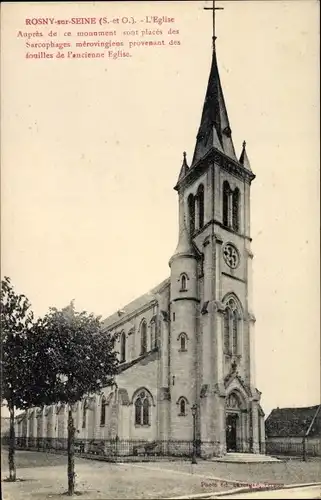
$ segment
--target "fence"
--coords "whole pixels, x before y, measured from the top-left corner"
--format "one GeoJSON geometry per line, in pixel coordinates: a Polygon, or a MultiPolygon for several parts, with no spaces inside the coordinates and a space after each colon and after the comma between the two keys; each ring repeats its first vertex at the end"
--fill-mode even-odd
{"type": "Polygon", "coordinates": [[[299,441],[285,441],[267,440],[265,444],[266,450],[266,454],[270,455],[296,457],[314,457],[321,456],[321,439],[311,441],[308,438],[304,441],[303,439],[299,441]]]}
{"type": "MultiPolygon", "coordinates": [[[[194,441],[171,440],[157,441],[135,440],[127,440],[113,439],[109,440],[93,439],[76,439],[74,445],[75,454],[84,455],[99,456],[112,459],[119,457],[159,457],[166,457],[170,456],[184,458],[192,457],[195,444],[195,449],[196,455],[200,456],[201,450],[201,446],[199,441],[193,442],[194,441]]],[[[68,442],[66,438],[33,438],[17,437],[15,440],[17,449],[59,452],[67,452],[68,442]]],[[[2,444],[9,445],[9,439],[3,437],[2,444]]]]}
{"type": "MultiPolygon", "coordinates": [[[[195,448],[195,455],[204,458],[216,455],[220,455],[223,451],[221,443],[217,441],[183,440],[156,440],[152,441],[140,440],[102,439],[83,439],[75,438],[74,449],[76,454],[81,455],[99,456],[110,460],[127,457],[134,460],[140,457],[168,457],[191,458],[195,448]]],[[[66,453],[68,444],[67,438],[51,438],[15,437],[16,449],[58,452],[66,453]]],[[[252,440],[235,440],[233,448],[226,450],[232,452],[252,452],[252,440]]],[[[8,439],[3,439],[2,443],[6,445],[9,443],[8,439]]]]}
{"type": "MultiPolygon", "coordinates": [[[[211,441],[171,440],[159,440],[155,441],[137,440],[121,440],[116,438],[111,440],[99,439],[75,439],[74,449],[76,454],[82,456],[100,458],[111,461],[127,459],[130,460],[148,460],[152,457],[164,458],[169,457],[184,459],[188,459],[192,457],[195,449],[195,455],[199,457],[213,456],[220,448],[220,443],[211,441]]],[[[63,453],[67,452],[68,442],[66,438],[33,438],[17,437],[15,440],[17,449],[63,453]]],[[[2,439],[2,445],[9,445],[8,439],[2,439]]]]}

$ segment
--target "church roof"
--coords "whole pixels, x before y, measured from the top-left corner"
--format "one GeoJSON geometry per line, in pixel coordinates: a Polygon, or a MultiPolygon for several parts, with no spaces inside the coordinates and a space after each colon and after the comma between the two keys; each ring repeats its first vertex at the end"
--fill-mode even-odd
{"type": "Polygon", "coordinates": [[[119,321],[125,317],[148,304],[153,301],[157,301],[157,294],[161,293],[170,283],[170,278],[168,278],[146,293],[135,299],[110,316],[106,318],[103,322],[104,327],[108,328],[110,326],[119,321]]]}
{"type": "Polygon", "coordinates": [[[192,163],[192,167],[214,147],[219,151],[224,153],[235,161],[237,161],[233,144],[227,111],[224,99],[217,63],[216,50],[213,50],[212,66],[211,67],[203,108],[199,130],[197,136],[196,144],[192,163]]]}
{"type": "Polygon", "coordinates": [[[311,437],[316,436],[321,436],[321,404],[309,407],[287,408],[278,408],[274,409],[265,421],[266,435],[269,437],[292,437],[296,436],[298,437],[306,435],[311,437]]]}

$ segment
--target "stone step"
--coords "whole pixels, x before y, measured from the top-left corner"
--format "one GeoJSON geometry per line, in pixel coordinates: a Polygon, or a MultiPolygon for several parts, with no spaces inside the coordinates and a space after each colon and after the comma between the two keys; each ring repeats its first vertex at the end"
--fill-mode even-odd
{"type": "Polygon", "coordinates": [[[253,463],[260,462],[260,463],[265,462],[281,462],[278,458],[263,454],[247,453],[230,452],[222,457],[214,457],[210,460],[215,461],[225,462],[242,463],[249,463],[249,462],[253,463]]]}

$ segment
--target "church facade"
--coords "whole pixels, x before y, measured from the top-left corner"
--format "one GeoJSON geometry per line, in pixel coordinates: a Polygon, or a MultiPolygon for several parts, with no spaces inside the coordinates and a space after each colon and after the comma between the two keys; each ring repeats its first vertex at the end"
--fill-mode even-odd
{"type": "MultiPolygon", "coordinates": [[[[252,307],[252,261],[250,225],[250,188],[255,176],[252,172],[244,143],[239,158],[235,153],[229,121],[219,75],[216,52],[214,43],[212,63],[192,162],[188,166],[185,152],[175,189],[178,195],[179,213],[178,245],[169,260],[170,276],[155,288],[105,320],[105,330],[116,335],[120,364],[115,386],[78,404],[74,409],[75,423],[79,439],[96,440],[136,440],[168,443],[168,453],[175,453],[176,448],[192,441],[194,436],[200,444],[199,453],[203,456],[220,456],[230,451],[264,453],[264,415],[260,405],[260,393],[255,384],[255,319],[252,307]]],[[[17,435],[32,438],[67,438],[67,410],[63,405],[29,410],[18,418],[17,435]]]]}

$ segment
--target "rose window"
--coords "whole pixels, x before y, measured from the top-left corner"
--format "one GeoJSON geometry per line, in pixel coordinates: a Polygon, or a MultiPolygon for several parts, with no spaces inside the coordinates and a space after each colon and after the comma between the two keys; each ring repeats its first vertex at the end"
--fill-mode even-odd
{"type": "Polygon", "coordinates": [[[223,250],[223,253],[224,259],[227,265],[231,268],[235,269],[239,264],[239,254],[236,248],[231,244],[226,244],[223,250]]]}

